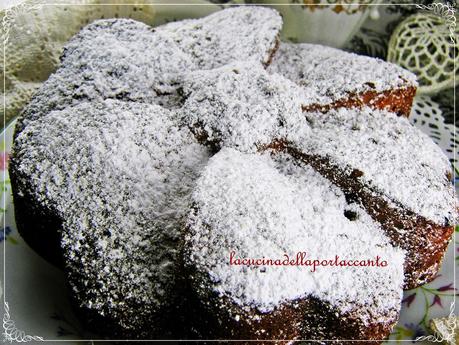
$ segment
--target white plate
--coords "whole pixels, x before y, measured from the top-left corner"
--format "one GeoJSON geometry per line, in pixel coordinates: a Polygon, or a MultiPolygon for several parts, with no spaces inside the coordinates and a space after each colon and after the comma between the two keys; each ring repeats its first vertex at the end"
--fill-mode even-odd
{"type": "MultiPolygon", "coordinates": [[[[12,122],[4,131],[0,144],[0,169],[3,173],[0,181],[3,191],[1,195],[2,204],[6,206],[2,212],[4,216],[4,228],[0,236],[0,257],[4,258],[4,283],[4,298],[9,307],[8,313],[4,313],[4,326],[6,320],[6,335],[16,339],[35,340],[27,337],[27,335],[41,337],[46,340],[64,340],[77,344],[77,340],[91,338],[80,326],[71,309],[66,291],[64,274],[46,262],[26,245],[16,230],[11,192],[5,163],[11,148],[14,125],[12,122]],[[3,238],[6,233],[6,242],[3,238]]],[[[431,318],[448,316],[456,293],[454,289],[453,271],[459,264],[459,244],[453,240],[449,246],[440,273],[434,281],[421,287],[405,292],[400,321],[389,338],[393,340],[410,340],[429,333],[428,325],[431,318]]],[[[452,159],[452,144],[453,134],[457,132],[457,128],[443,124],[441,113],[437,104],[426,97],[417,98],[413,110],[411,120],[415,125],[433,137],[452,159]]]]}

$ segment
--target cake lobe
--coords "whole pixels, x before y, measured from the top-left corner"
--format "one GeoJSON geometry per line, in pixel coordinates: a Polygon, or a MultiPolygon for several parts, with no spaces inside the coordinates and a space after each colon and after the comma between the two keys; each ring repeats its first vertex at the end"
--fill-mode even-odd
{"type": "Polygon", "coordinates": [[[276,138],[284,136],[288,123],[295,121],[301,121],[304,117],[301,111],[301,89],[292,82],[279,75],[269,75],[260,63],[254,62],[239,62],[211,70],[197,71],[189,74],[185,79],[183,88],[186,100],[181,110],[184,121],[195,133],[201,140],[219,146],[233,147],[246,152],[255,152],[261,147],[269,144],[276,138]]]}
{"type": "Polygon", "coordinates": [[[184,71],[191,70],[195,68],[188,55],[183,52],[171,39],[162,34],[156,33],[154,29],[142,23],[129,19],[105,19],[95,21],[84,28],[65,45],[59,68],[40,88],[25,109],[19,122],[18,128],[37,118],[45,115],[51,110],[60,109],[86,101],[101,101],[105,99],[118,99],[128,101],[138,101],[163,105],[169,107],[174,107],[177,102],[178,97],[176,89],[184,71]]]}
{"type": "Polygon", "coordinates": [[[188,218],[188,233],[186,237],[185,263],[192,267],[192,284],[204,301],[218,299],[223,304],[233,306],[227,311],[235,317],[247,318],[243,322],[250,323],[250,319],[280,309],[282,305],[289,304],[313,297],[326,302],[342,314],[351,313],[354,317],[367,326],[375,322],[395,322],[400,306],[404,256],[403,251],[392,246],[379,225],[370,218],[360,206],[348,203],[340,190],[310,167],[301,167],[288,154],[245,154],[233,149],[225,148],[211,158],[198,181],[193,194],[193,208],[188,218]],[[292,260],[298,252],[306,252],[309,259],[334,260],[336,255],[344,259],[366,260],[378,256],[389,263],[387,267],[318,267],[314,273],[311,266],[239,265],[230,265],[230,252],[241,258],[284,260],[286,253],[292,260]],[[348,217],[351,212],[355,217],[348,217]]]}
{"type": "Polygon", "coordinates": [[[291,144],[306,153],[326,157],[346,171],[357,170],[362,172],[359,180],[380,193],[391,202],[442,226],[450,226],[458,221],[457,202],[451,182],[452,169],[448,159],[438,146],[425,134],[410,124],[409,120],[390,112],[371,109],[367,107],[362,109],[337,109],[324,114],[315,113],[305,114],[308,128],[299,123],[296,130],[291,130],[289,136],[291,144]]]}
{"type": "Polygon", "coordinates": [[[278,38],[282,25],[282,19],[278,12],[269,8],[258,6],[242,6],[238,7],[231,7],[214,13],[206,17],[198,19],[193,19],[167,24],[157,28],[161,32],[165,32],[170,37],[188,54],[192,57],[192,61],[201,69],[210,69],[220,67],[231,62],[249,60],[265,64],[269,63],[279,44],[278,38]]]}
{"type": "Polygon", "coordinates": [[[91,313],[105,318],[127,332],[141,336],[158,330],[155,322],[168,315],[177,301],[177,282],[180,278],[178,261],[179,245],[184,219],[188,211],[190,194],[200,170],[205,165],[209,154],[206,148],[196,142],[188,130],[177,126],[174,114],[160,106],[113,100],[100,102],[85,102],[52,112],[28,125],[16,138],[13,159],[16,176],[28,176],[29,184],[24,191],[17,187],[16,193],[32,193],[39,207],[51,209],[61,220],[61,245],[68,279],[78,305],[91,313]]]}
{"type": "Polygon", "coordinates": [[[278,51],[268,69],[272,73],[278,73],[301,86],[304,90],[303,107],[307,108],[312,105],[328,105],[346,98],[367,92],[380,93],[400,88],[404,89],[417,86],[416,75],[394,64],[375,58],[364,56],[334,48],[320,45],[303,43],[299,44],[281,43],[278,51]]]}

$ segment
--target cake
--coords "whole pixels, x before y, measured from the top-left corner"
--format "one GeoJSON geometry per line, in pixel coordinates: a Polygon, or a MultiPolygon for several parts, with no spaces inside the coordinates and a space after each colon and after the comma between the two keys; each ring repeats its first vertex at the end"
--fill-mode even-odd
{"type": "Polygon", "coordinates": [[[278,53],[278,35],[282,22],[278,13],[268,8],[243,6],[229,8],[204,18],[171,23],[155,28],[127,19],[100,20],[88,25],[66,45],[59,69],[45,82],[22,113],[17,125],[9,170],[12,184],[18,230],[32,248],[65,271],[76,310],[89,328],[111,339],[168,339],[289,340],[295,339],[380,341],[389,334],[399,315],[402,291],[430,280],[436,274],[457,217],[457,203],[451,183],[452,169],[440,149],[398,114],[407,115],[416,86],[411,74],[393,65],[319,46],[282,44],[278,53]],[[231,248],[244,256],[281,256],[302,251],[317,257],[339,255],[366,261],[374,256],[387,259],[385,267],[319,267],[315,273],[308,267],[248,267],[228,265],[231,248]],[[372,73],[362,73],[361,62],[374,67],[372,73]],[[329,76],[339,88],[330,87],[329,76]],[[327,74],[326,67],[337,73],[327,74]]]}
{"type": "Polygon", "coordinates": [[[376,109],[385,109],[408,118],[416,91],[417,84],[415,75],[397,65],[378,59],[347,52],[338,49],[315,44],[304,43],[300,44],[282,43],[272,63],[268,68],[270,72],[280,74],[301,86],[305,91],[302,107],[304,111],[326,112],[331,109],[359,107],[366,106],[376,109]]]}

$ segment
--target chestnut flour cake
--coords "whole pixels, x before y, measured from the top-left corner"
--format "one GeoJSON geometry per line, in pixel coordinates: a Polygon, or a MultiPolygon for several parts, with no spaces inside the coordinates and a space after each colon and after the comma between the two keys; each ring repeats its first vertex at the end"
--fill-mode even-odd
{"type": "Polygon", "coordinates": [[[58,70],[44,83],[21,114],[17,124],[9,169],[19,233],[32,248],[65,271],[75,309],[88,328],[109,339],[195,339],[260,340],[261,344],[279,340],[381,341],[388,335],[399,317],[403,288],[411,288],[431,280],[437,272],[459,214],[451,179],[450,164],[437,145],[398,115],[408,115],[417,84],[413,75],[401,68],[382,61],[316,45],[282,43],[278,51],[282,19],[275,10],[257,6],[238,6],[222,10],[203,18],[180,21],[154,28],[129,19],[104,19],[89,24],[66,44],[58,70]],[[279,259],[304,251],[309,259],[333,260],[337,257],[360,262],[384,260],[386,266],[368,264],[361,267],[326,264],[313,270],[308,265],[234,265],[229,257],[279,259]]]}
{"type": "Polygon", "coordinates": [[[278,73],[295,82],[305,90],[303,101],[303,111],[320,111],[325,112],[330,109],[344,107],[348,108],[366,106],[377,109],[385,109],[407,117],[409,116],[417,85],[416,78],[414,74],[394,64],[378,59],[346,52],[334,48],[313,44],[298,44],[282,43],[269,69],[272,73],[278,73]]]}

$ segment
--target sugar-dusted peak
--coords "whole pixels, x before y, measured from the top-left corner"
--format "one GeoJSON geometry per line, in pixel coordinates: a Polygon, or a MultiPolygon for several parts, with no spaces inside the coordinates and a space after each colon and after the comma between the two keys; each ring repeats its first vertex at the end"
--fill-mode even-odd
{"type": "Polygon", "coordinates": [[[294,121],[305,122],[301,109],[301,99],[302,91],[297,85],[279,75],[269,75],[260,63],[254,62],[239,62],[211,70],[198,71],[190,74],[186,77],[184,84],[184,93],[187,98],[181,111],[185,122],[201,137],[206,141],[215,143],[219,146],[235,147],[243,151],[255,151],[261,146],[269,144],[276,138],[284,136],[285,127],[287,123],[294,121]]]}
{"type": "Polygon", "coordinates": [[[278,12],[270,8],[258,6],[242,6],[228,8],[199,19],[194,19],[171,23],[157,28],[159,32],[164,33],[175,41],[186,53],[190,55],[199,68],[206,69],[215,68],[236,61],[253,60],[265,64],[269,62],[278,45],[278,36],[282,26],[282,19],[278,12]]]}

